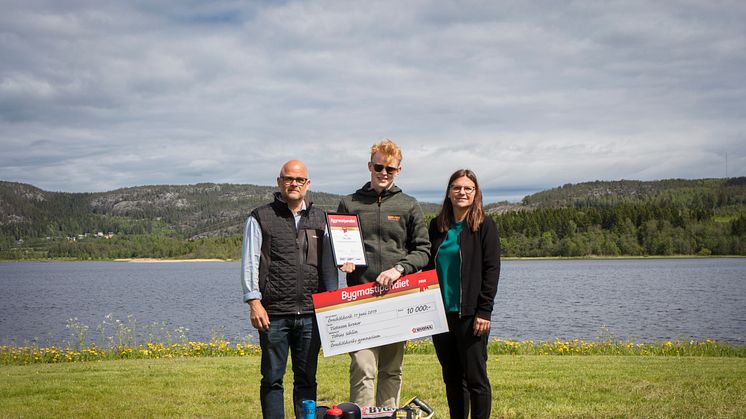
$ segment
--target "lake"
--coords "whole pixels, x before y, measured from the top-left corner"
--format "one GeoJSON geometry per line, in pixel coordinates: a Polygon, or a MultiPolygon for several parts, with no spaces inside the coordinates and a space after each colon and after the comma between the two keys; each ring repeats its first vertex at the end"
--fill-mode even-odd
{"type": "MultiPolygon", "coordinates": [[[[734,343],[746,343],[746,259],[736,258],[706,259],[531,260],[504,261],[493,316],[492,336],[518,340],[580,339],[591,340],[608,336],[642,342],[671,340],[710,339],[734,343]]],[[[250,326],[248,306],[241,301],[240,263],[151,263],[83,262],[0,262],[0,343],[22,344],[36,342],[41,345],[75,342],[67,325],[68,319],[77,318],[77,323],[87,325],[89,339],[101,340],[97,328],[109,314],[127,325],[129,315],[137,323],[136,332],[145,337],[148,330],[169,330],[175,340],[177,328],[186,328],[189,340],[205,341],[214,336],[222,336],[230,340],[249,336],[257,344],[256,331],[250,326]]],[[[113,336],[111,326],[104,336],[113,336]]]]}

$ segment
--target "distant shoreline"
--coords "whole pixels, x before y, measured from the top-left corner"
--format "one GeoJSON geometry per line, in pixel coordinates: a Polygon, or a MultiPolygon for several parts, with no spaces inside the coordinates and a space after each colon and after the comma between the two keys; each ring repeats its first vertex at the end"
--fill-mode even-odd
{"type": "MultiPolygon", "coordinates": [[[[741,259],[746,258],[744,255],[710,255],[706,256],[696,255],[685,255],[657,256],[590,256],[568,257],[549,256],[545,257],[501,257],[501,261],[538,261],[545,260],[549,261],[560,260],[627,260],[650,259],[712,259],[735,258],[741,259]]],[[[47,259],[0,259],[0,262],[109,262],[132,263],[194,263],[217,262],[240,262],[240,260],[211,258],[185,259],[132,258],[102,259],[85,259],[63,258],[49,258],[47,259]]]]}
{"type": "Polygon", "coordinates": [[[121,258],[119,259],[113,259],[113,262],[140,263],[166,263],[189,262],[191,263],[196,262],[226,262],[232,260],[216,259],[205,258],[193,259],[169,259],[147,258],[121,258]]]}
{"type": "Polygon", "coordinates": [[[587,256],[567,257],[557,256],[535,257],[523,257],[517,256],[505,257],[501,257],[501,260],[583,260],[619,260],[628,259],[632,260],[641,259],[711,259],[734,258],[746,258],[744,255],[709,255],[705,256],[699,255],[659,255],[641,256],[628,255],[624,256],[587,256]]]}

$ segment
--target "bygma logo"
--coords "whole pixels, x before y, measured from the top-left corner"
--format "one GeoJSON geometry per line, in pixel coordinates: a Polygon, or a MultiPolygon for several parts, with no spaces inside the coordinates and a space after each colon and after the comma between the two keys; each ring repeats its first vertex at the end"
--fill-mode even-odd
{"type": "Polygon", "coordinates": [[[431,324],[423,326],[421,326],[412,328],[412,333],[417,333],[434,329],[434,326],[431,324]]]}

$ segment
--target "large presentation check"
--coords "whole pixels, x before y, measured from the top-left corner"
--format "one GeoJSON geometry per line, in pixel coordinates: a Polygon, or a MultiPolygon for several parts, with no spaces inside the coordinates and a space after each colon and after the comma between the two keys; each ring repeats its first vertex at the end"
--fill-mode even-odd
{"type": "Polygon", "coordinates": [[[443,302],[435,269],[402,277],[387,290],[374,283],[365,284],[322,293],[314,294],[313,298],[323,350],[325,357],[386,344],[424,337],[448,331],[443,302]]]}

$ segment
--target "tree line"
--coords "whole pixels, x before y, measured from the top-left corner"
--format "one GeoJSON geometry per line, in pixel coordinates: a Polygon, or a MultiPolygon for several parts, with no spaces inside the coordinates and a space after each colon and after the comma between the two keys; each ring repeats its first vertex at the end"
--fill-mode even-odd
{"type": "MultiPolygon", "coordinates": [[[[33,259],[56,258],[87,259],[142,258],[205,258],[240,259],[242,225],[252,206],[270,199],[273,188],[247,185],[221,185],[211,184],[139,187],[95,194],[45,192],[30,185],[0,182],[0,259],[33,259]],[[92,237],[96,232],[115,233],[112,239],[92,237]]],[[[746,255],[746,178],[729,179],[593,182],[564,186],[527,196],[521,205],[512,205],[512,211],[490,215],[495,220],[502,239],[502,256],[514,257],[655,256],[680,255],[746,255]]],[[[314,200],[327,209],[336,209],[337,195],[314,193],[314,200]]],[[[430,204],[422,206],[430,212],[426,217],[428,222],[438,208],[430,204]]]]}
{"type": "MultiPolygon", "coordinates": [[[[740,255],[746,255],[746,215],[716,215],[714,210],[700,209],[684,209],[673,206],[660,206],[649,203],[628,203],[610,207],[544,208],[493,215],[501,236],[503,257],[572,257],[595,256],[740,255]]],[[[96,259],[135,258],[201,258],[240,259],[242,237],[237,235],[213,237],[190,240],[158,233],[115,236],[111,239],[89,238],[73,241],[61,239],[37,239],[19,247],[6,243],[0,250],[0,258],[7,259],[52,258],[96,259]]],[[[428,220],[435,215],[430,213],[428,220]]]]}
{"type": "Polygon", "coordinates": [[[209,237],[196,240],[188,240],[172,237],[150,234],[148,235],[138,235],[120,236],[107,239],[90,237],[73,241],[64,239],[50,240],[37,239],[23,246],[16,246],[0,250],[0,259],[20,260],[29,259],[33,260],[50,258],[57,259],[92,260],[106,260],[132,258],[189,259],[212,259],[235,260],[240,259],[242,237],[236,236],[209,237]]]}
{"type": "Polygon", "coordinates": [[[713,210],[697,209],[683,209],[672,206],[662,207],[648,203],[628,203],[613,207],[549,208],[509,213],[494,217],[502,238],[502,251],[504,256],[527,257],[559,256],[564,257],[593,256],[646,256],[693,255],[746,255],[746,216],[742,214],[716,217],[713,210]]]}

